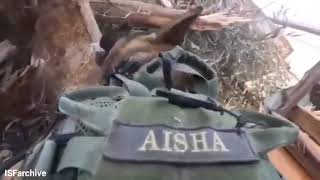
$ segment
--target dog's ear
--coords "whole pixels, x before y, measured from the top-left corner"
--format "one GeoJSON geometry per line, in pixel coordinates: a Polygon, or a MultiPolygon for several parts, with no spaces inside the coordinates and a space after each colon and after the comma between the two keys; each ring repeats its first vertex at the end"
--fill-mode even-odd
{"type": "Polygon", "coordinates": [[[155,43],[160,43],[173,45],[173,46],[181,44],[184,40],[185,35],[187,32],[189,28],[199,15],[202,13],[203,9],[200,5],[197,7],[189,10],[185,13],[179,18],[170,24],[166,27],[160,30],[155,40],[155,43]]]}

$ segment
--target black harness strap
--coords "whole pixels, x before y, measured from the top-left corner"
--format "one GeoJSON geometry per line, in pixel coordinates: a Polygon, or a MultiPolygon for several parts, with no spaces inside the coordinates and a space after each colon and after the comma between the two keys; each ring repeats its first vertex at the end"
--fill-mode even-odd
{"type": "Polygon", "coordinates": [[[168,99],[170,103],[180,106],[195,108],[204,108],[209,110],[216,111],[223,113],[225,112],[236,118],[237,120],[236,128],[240,128],[243,127],[246,123],[241,120],[241,115],[226,109],[220,105],[213,99],[204,95],[198,98],[196,97],[188,96],[188,94],[187,93],[181,94],[173,92],[174,91],[162,90],[158,89],[156,92],[156,95],[167,98],[168,99]]]}
{"type": "Polygon", "coordinates": [[[169,60],[165,58],[163,58],[163,54],[161,52],[159,55],[162,61],[163,71],[164,82],[166,87],[166,88],[170,90],[173,86],[173,82],[171,73],[172,71],[172,65],[170,61],[171,60],[169,60]]]}

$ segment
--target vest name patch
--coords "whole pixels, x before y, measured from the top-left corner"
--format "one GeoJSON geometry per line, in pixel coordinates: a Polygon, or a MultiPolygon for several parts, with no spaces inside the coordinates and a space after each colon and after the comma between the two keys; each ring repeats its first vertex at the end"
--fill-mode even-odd
{"type": "Polygon", "coordinates": [[[250,162],[258,160],[256,155],[251,148],[246,136],[245,132],[240,130],[240,132],[235,129],[221,130],[214,129],[209,127],[192,129],[179,128],[175,128],[162,125],[133,125],[125,124],[115,121],[105,149],[104,156],[112,160],[121,161],[173,163],[177,164],[212,163],[250,162]]]}
{"type": "Polygon", "coordinates": [[[174,152],[178,152],[183,153],[188,151],[196,153],[203,152],[229,152],[230,150],[226,147],[224,143],[219,136],[218,132],[210,132],[210,134],[206,131],[201,131],[193,133],[189,132],[179,132],[171,130],[164,130],[160,133],[160,137],[156,137],[153,129],[150,129],[141,147],[138,148],[138,151],[155,151],[174,152]],[[206,136],[212,136],[212,143],[208,142],[209,137],[206,136]],[[161,147],[158,142],[163,142],[161,147]]]}

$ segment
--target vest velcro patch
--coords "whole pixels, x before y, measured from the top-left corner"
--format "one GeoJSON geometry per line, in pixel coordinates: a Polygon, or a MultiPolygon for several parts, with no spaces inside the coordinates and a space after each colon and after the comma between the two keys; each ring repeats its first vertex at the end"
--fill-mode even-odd
{"type": "Polygon", "coordinates": [[[259,159],[252,149],[249,143],[245,132],[241,130],[231,129],[220,130],[209,127],[188,129],[184,128],[175,128],[163,125],[135,125],[125,124],[115,121],[112,129],[104,152],[104,156],[111,160],[117,161],[155,163],[191,164],[229,163],[234,163],[253,162],[259,159]]]}

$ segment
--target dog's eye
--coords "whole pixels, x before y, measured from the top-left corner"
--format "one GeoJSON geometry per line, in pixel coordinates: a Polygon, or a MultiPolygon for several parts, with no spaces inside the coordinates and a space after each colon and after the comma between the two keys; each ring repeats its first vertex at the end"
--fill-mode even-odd
{"type": "Polygon", "coordinates": [[[100,47],[104,49],[105,50],[105,54],[109,54],[110,51],[115,44],[117,42],[118,38],[113,36],[107,35],[103,35],[101,39],[100,40],[100,47]]]}

